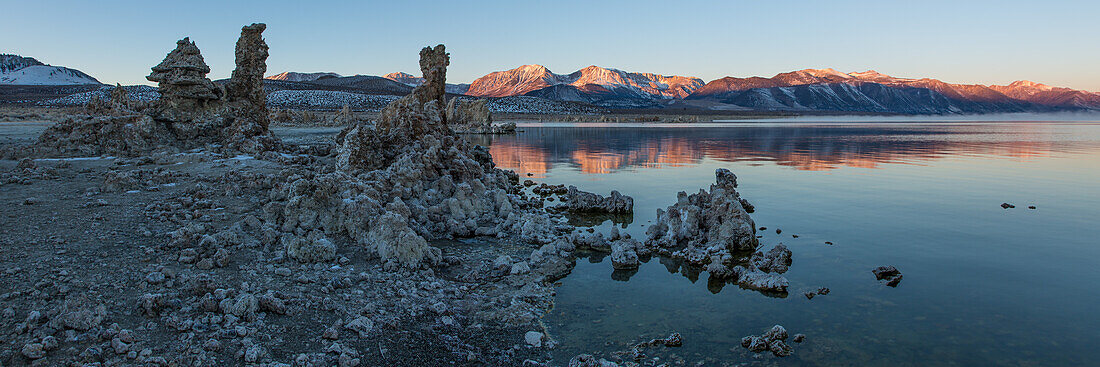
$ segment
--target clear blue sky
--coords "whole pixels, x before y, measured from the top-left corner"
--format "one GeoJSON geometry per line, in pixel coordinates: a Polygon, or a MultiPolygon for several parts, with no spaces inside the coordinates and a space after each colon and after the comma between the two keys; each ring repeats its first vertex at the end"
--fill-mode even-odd
{"type": "Polygon", "coordinates": [[[233,67],[233,48],[241,26],[257,21],[269,24],[265,36],[270,47],[269,75],[284,71],[332,71],[347,75],[358,74],[380,75],[398,70],[417,74],[417,52],[422,46],[445,43],[452,56],[449,82],[468,82],[489,72],[532,63],[543,64],[556,73],[567,73],[592,64],[632,71],[696,76],[708,81],[725,76],[768,76],[797,69],[831,67],[846,72],[873,69],[896,76],[937,78],[948,82],[998,84],[1024,79],[1100,92],[1100,3],[1093,1],[762,1],[688,1],[411,1],[399,0],[350,2],[309,1],[23,1],[3,0],[0,27],[0,52],[32,56],[50,64],[75,67],[105,82],[144,83],[144,77],[184,35],[197,42],[212,70],[211,78],[228,77],[233,67]]]}

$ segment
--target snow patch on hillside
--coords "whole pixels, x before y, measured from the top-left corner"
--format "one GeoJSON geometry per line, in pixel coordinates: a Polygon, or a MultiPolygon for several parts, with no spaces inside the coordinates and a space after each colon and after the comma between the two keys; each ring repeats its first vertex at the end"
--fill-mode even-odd
{"type": "Polygon", "coordinates": [[[94,84],[101,84],[98,80],[84,73],[77,70],[62,67],[43,65],[31,65],[15,70],[0,74],[0,84],[17,85],[71,85],[94,84]]]}

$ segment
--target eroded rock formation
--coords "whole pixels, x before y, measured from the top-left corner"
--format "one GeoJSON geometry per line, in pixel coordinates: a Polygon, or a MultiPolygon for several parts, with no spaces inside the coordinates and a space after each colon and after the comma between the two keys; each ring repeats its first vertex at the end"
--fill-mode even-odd
{"type": "Polygon", "coordinates": [[[517,235],[528,242],[550,243],[554,229],[544,216],[531,213],[536,205],[517,195],[518,177],[514,172],[496,169],[485,147],[474,146],[461,139],[447,126],[442,103],[446,68],[449,59],[443,45],[421,50],[421,68],[426,81],[410,94],[386,106],[375,124],[363,123],[350,126],[339,134],[335,168],[330,172],[292,176],[288,182],[274,193],[275,200],[267,210],[270,219],[280,223],[282,231],[301,234],[315,231],[346,235],[356,244],[370,250],[392,267],[416,268],[436,264],[441,260],[440,251],[426,242],[431,239],[454,237],[517,235]]]}
{"type": "Polygon", "coordinates": [[[692,251],[717,246],[729,252],[752,250],[759,246],[755,234],[755,225],[745,209],[742,201],[736,190],[737,184],[735,175],[727,169],[716,169],[717,183],[710,186],[710,191],[703,190],[690,196],[683,192],[679,192],[677,203],[664,210],[658,210],[658,216],[654,223],[647,231],[647,244],[655,245],[663,248],[673,248],[685,246],[692,251]]]}
{"type": "Polygon", "coordinates": [[[158,82],[158,90],[161,96],[156,105],[153,115],[157,120],[168,121],[179,139],[192,139],[204,134],[209,135],[214,133],[219,126],[215,118],[215,112],[221,105],[221,100],[225,94],[225,90],[205,77],[211,70],[205,62],[197,45],[188,38],[177,41],[177,47],[168,53],[163,61],[152,68],[152,73],[146,77],[149,81],[158,82]]]}
{"type": "Polygon", "coordinates": [[[755,233],[755,226],[746,207],[752,206],[736,192],[737,183],[735,174],[725,169],[717,169],[716,174],[716,184],[710,186],[710,191],[702,190],[696,194],[688,195],[684,192],[678,193],[678,202],[664,210],[658,210],[658,217],[648,230],[645,245],[671,257],[705,269],[713,279],[732,281],[745,288],[769,292],[786,292],[789,284],[788,280],[779,274],[785,273],[791,262],[791,252],[782,244],[777,245],[766,253],[760,252],[748,254],[759,246],[755,233]]]}
{"type": "Polygon", "coordinates": [[[263,151],[273,148],[275,142],[270,138],[269,125],[269,112],[266,106],[267,95],[263,85],[263,77],[267,70],[266,61],[269,54],[267,45],[262,37],[262,32],[267,28],[262,22],[243,27],[235,51],[235,59],[236,67],[226,88],[226,108],[231,120],[223,135],[226,140],[235,144],[245,151],[263,151]]]}
{"type": "Polygon", "coordinates": [[[98,155],[105,154],[133,156],[159,150],[175,151],[210,146],[225,151],[235,151],[255,154],[277,148],[278,142],[268,130],[268,112],[261,78],[266,71],[267,46],[262,39],[263,23],[242,27],[241,37],[237,44],[237,65],[227,91],[206,77],[210,70],[196,44],[187,38],[178,41],[176,48],[169,52],[161,63],[151,68],[152,72],[147,79],[158,83],[159,99],[150,107],[132,101],[124,89],[119,86],[112,90],[109,100],[93,99],[86,107],[87,116],[74,116],[51,127],[44,133],[34,148],[34,153],[42,155],[98,155]]]}

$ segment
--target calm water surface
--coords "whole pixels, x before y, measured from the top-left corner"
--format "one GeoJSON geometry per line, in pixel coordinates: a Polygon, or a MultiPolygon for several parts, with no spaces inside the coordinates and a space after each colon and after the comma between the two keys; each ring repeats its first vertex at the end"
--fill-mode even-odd
{"type": "MultiPolygon", "coordinates": [[[[685,346],[650,354],[669,360],[703,361],[707,365],[740,364],[890,366],[973,365],[1045,366],[1100,365],[1100,315],[1100,225],[1100,123],[1042,123],[738,124],[654,126],[590,125],[524,126],[517,135],[484,138],[499,166],[532,175],[538,182],[576,184],[580,189],[607,194],[612,188],[635,198],[635,214],[625,230],[640,239],[658,209],[674,203],[677,191],[694,192],[713,183],[715,168],[728,168],[739,176],[739,193],[758,208],[752,216],[761,230],[763,246],[785,243],[794,253],[789,296],[775,297],[708,280],[707,273],[655,258],[633,273],[614,273],[610,262],[598,256],[582,261],[562,283],[546,327],[560,344],[553,354],[561,364],[577,353],[594,353],[605,357],[643,339],[681,332],[685,346]],[[794,356],[784,358],[748,353],[738,345],[741,337],[762,332],[774,324],[783,324],[791,333],[806,333],[808,341],[794,345],[794,356]],[[877,282],[869,270],[880,265],[895,265],[905,276],[896,289],[877,282]],[[824,285],[831,294],[808,300],[801,293],[824,285]],[[1016,209],[1000,209],[1001,202],[1015,203],[1016,209]]],[[[605,231],[613,224],[609,221],[598,226],[605,231]]]]}

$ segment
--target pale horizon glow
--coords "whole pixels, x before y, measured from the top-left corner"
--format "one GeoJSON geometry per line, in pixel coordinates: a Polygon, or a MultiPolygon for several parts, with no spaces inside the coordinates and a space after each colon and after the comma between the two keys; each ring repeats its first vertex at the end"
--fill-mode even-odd
{"type": "Polygon", "coordinates": [[[267,75],[288,71],[378,75],[401,71],[418,76],[417,52],[421,47],[443,43],[452,55],[447,82],[468,83],[487,73],[538,63],[561,75],[592,65],[635,72],[698,77],[707,82],[724,77],[772,76],[787,71],[832,68],[845,73],[873,70],[897,77],[938,79],[949,83],[1005,85],[1020,79],[1056,86],[1100,92],[1100,50],[1091,42],[1100,35],[1100,24],[1093,19],[1100,11],[1099,3],[1071,1],[961,1],[889,2],[838,1],[824,2],[692,1],[673,3],[658,1],[561,1],[550,3],[491,1],[451,2],[413,1],[362,2],[198,1],[159,3],[128,1],[64,1],[14,2],[4,5],[6,16],[0,27],[0,52],[35,57],[42,62],[81,70],[105,83],[150,84],[144,77],[175,45],[175,41],[187,36],[197,43],[211,69],[210,79],[228,78],[233,68],[233,48],[241,26],[256,22],[268,23],[264,36],[271,48],[267,75]]]}

